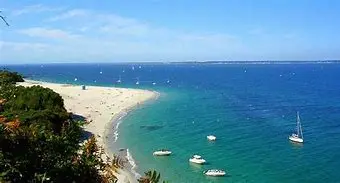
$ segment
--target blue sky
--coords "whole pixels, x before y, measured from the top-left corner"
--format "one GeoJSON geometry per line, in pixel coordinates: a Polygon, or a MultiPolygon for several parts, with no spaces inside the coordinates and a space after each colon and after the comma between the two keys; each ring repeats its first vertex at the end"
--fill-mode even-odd
{"type": "Polygon", "coordinates": [[[183,61],[232,60],[313,60],[340,59],[340,1],[334,0],[256,0],[213,0],[115,0],[105,1],[91,0],[75,1],[69,0],[51,1],[21,0],[23,1],[0,0],[0,9],[12,26],[8,27],[0,23],[0,63],[41,63],[64,62],[125,62],[154,61],[183,61]]]}

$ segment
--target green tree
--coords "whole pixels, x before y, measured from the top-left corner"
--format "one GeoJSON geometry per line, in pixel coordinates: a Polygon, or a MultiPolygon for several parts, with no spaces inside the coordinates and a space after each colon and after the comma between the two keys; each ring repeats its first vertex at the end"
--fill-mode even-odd
{"type": "MultiPolygon", "coordinates": [[[[138,179],[138,182],[141,183],[159,183],[160,181],[160,173],[159,173],[154,170],[152,171],[150,170],[144,173],[145,175],[138,179]]],[[[164,183],[166,183],[166,181],[161,182],[164,183]]]]}
{"type": "MultiPolygon", "coordinates": [[[[60,95],[49,89],[38,86],[29,87],[15,86],[16,82],[22,81],[22,77],[16,73],[11,73],[7,71],[0,71],[0,182],[69,182],[90,183],[94,182],[113,183],[117,181],[115,174],[116,170],[124,166],[123,160],[116,156],[111,162],[104,162],[102,158],[103,154],[103,149],[97,145],[94,135],[84,143],[82,143],[82,126],[85,122],[73,120],[65,108],[63,99],[60,95]]],[[[155,171],[150,171],[138,181],[145,183],[158,183],[160,180],[160,174],[155,171]]]]}
{"type": "MultiPolygon", "coordinates": [[[[2,81],[5,81],[0,83],[0,97],[1,101],[0,120],[0,182],[104,182],[110,178],[102,176],[105,171],[106,165],[101,158],[102,150],[97,147],[94,136],[83,145],[81,145],[82,127],[83,122],[74,121],[64,107],[63,99],[60,95],[49,89],[37,86],[29,87],[15,86],[14,83],[6,81],[18,81],[17,79],[12,80],[13,74],[6,72],[2,72],[2,81]]],[[[109,179],[114,180],[114,176],[109,179]]]]}
{"type": "Polygon", "coordinates": [[[5,84],[15,84],[17,82],[22,82],[24,81],[22,76],[16,72],[12,72],[5,70],[0,70],[0,85],[5,84]]]}

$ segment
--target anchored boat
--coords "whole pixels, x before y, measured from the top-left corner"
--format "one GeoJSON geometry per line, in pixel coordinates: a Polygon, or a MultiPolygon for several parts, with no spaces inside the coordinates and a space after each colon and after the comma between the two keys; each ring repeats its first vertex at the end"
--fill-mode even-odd
{"type": "Polygon", "coordinates": [[[212,135],[208,135],[207,138],[207,139],[211,141],[215,141],[216,140],[216,136],[212,135]]]}
{"type": "Polygon", "coordinates": [[[190,162],[198,164],[202,164],[206,163],[206,159],[205,161],[200,155],[193,155],[193,157],[189,159],[190,162]]]}
{"type": "Polygon", "coordinates": [[[158,156],[169,156],[172,152],[168,150],[164,149],[163,149],[153,152],[153,155],[158,156]]]}
{"type": "Polygon", "coordinates": [[[209,170],[207,170],[203,172],[205,175],[210,176],[225,176],[226,174],[227,173],[223,170],[213,169],[209,170]]]}
{"type": "Polygon", "coordinates": [[[302,129],[299,115],[299,112],[297,112],[297,122],[296,133],[293,133],[293,134],[289,136],[289,140],[293,142],[302,143],[304,142],[303,137],[302,129]]]}

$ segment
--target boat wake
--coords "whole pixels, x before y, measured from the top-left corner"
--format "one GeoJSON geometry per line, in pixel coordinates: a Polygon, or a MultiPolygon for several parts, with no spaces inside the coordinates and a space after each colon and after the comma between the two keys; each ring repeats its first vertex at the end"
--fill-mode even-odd
{"type": "Polygon", "coordinates": [[[128,161],[131,166],[131,173],[133,173],[135,177],[136,179],[137,177],[137,179],[141,177],[142,176],[138,173],[137,172],[135,169],[137,168],[137,166],[132,156],[129,151],[129,149],[126,149],[126,157],[128,161]]]}

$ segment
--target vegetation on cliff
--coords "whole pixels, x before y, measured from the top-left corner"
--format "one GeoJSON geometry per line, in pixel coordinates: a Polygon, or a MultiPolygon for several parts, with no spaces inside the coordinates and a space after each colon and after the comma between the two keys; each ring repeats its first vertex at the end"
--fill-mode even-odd
{"type": "MultiPolygon", "coordinates": [[[[115,172],[124,166],[124,160],[115,155],[112,160],[103,161],[104,153],[102,148],[97,146],[95,137],[93,136],[84,141],[82,138],[83,134],[82,127],[84,121],[77,121],[72,118],[72,114],[68,113],[64,106],[64,102],[61,96],[50,89],[38,86],[26,87],[16,85],[16,82],[23,82],[23,77],[17,73],[0,70],[0,182],[75,182],[80,183],[84,182],[88,183],[95,182],[116,182],[115,172]]],[[[160,174],[154,171],[149,171],[137,181],[145,183],[155,183],[160,182],[160,174]]]]}
{"type": "Polygon", "coordinates": [[[70,114],[66,111],[62,97],[58,94],[49,89],[38,86],[28,87],[16,86],[15,83],[23,80],[19,74],[6,71],[0,71],[0,173],[0,182],[115,182],[115,176],[106,176],[109,165],[102,160],[103,151],[96,145],[94,136],[82,144],[82,130],[81,126],[83,122],[73,120],[70,114]]]}

